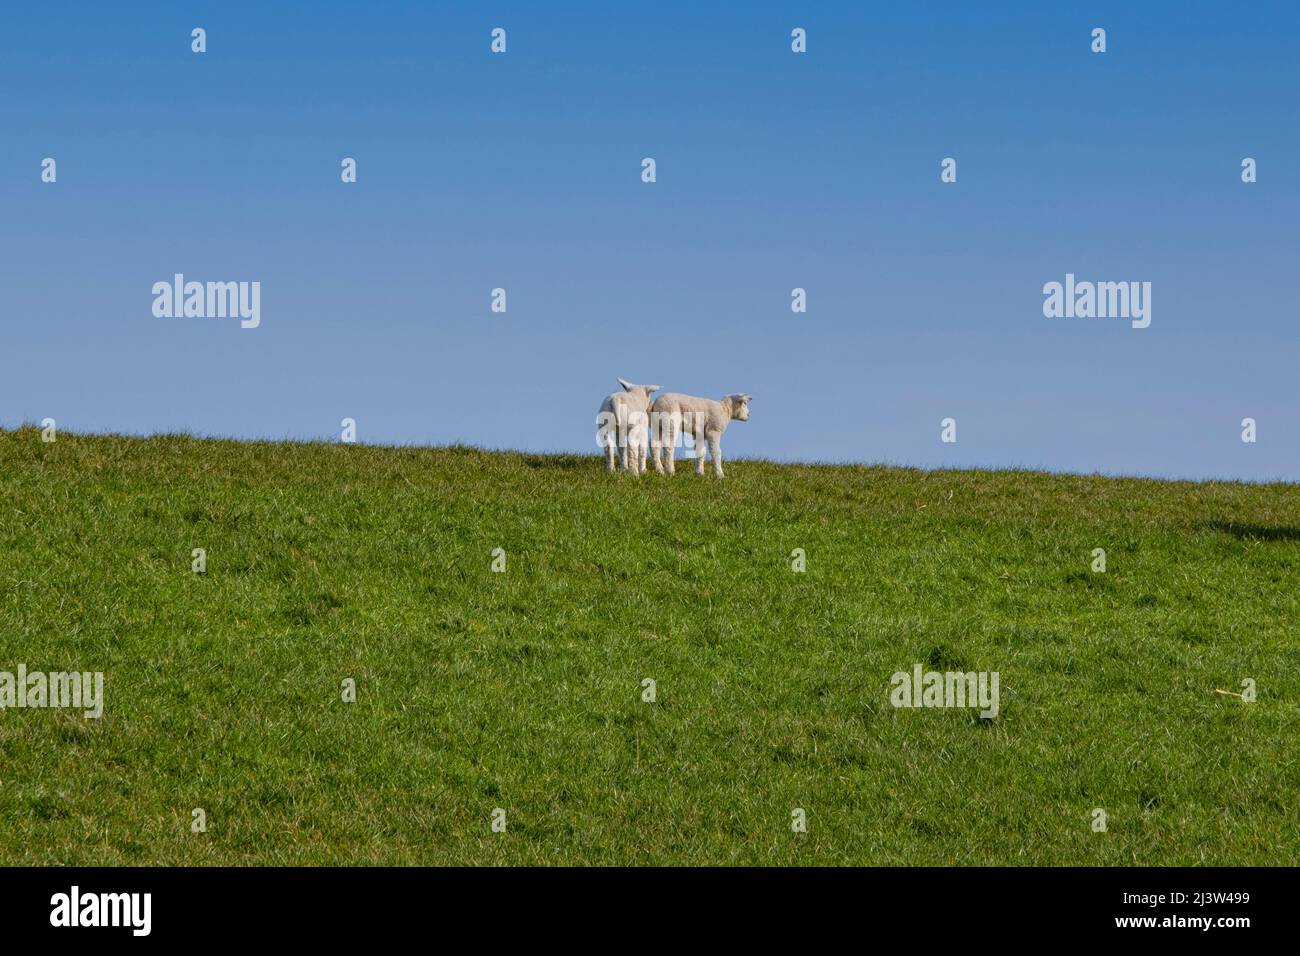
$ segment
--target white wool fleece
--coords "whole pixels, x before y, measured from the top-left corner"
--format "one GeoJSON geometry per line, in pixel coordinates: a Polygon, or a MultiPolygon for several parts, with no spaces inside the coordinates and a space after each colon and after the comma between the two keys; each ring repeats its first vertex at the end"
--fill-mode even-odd
{"type": "Polygon", "coordinates": [[[661,389],[660,385],[636,385],[619,378],[623,390],[607,396],[600,406],[597,418],[597,443],[606,450],[607,470],[616,471],[615,448],[621,449],[622,468],[640,476],[646,469],[648,444],[646,429],[648,424],[652,393],[661,389]]]}
{"type": "Polygon", "coordinates": [[[748,404],[753,396],[742,393],[733,393],[719,400],[715,400],[667,392],[655,400],[651,408],[650,421],[655,468],[658,473],[665,473],[665,465],[661,460],[661,451],[666,449],[666,470],[669,475],[674,473],[675,444],[678,434],[691,433],[695,442],[697,474],[704,474],[704,451],[706,444],[718,478],[724,477],[720,444],[721,438],[731,420],[746,421],[750,417],[748,404]]]}

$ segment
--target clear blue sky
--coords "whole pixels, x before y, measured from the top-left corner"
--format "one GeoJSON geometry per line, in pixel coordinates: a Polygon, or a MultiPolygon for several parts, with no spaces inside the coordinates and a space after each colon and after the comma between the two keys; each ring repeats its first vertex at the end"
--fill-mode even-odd
{"type": "Polygon", "coordinates": [[[361,441],[594,451],[595,411],[619,376],[701,395],[752,392],[753,419],[727,431],[726,454],[784,459],[1030,467],[1134,474],[1300,480],[1299,242],[1300,5],[1207,3],[421,3],[167,3],[13,5],[0,32],[0,267],[3,271],[0,424],[55,418],[63,429],[144,433],[177,430],[246,437],[337,437],[342,417],[356,418],[361,441]],[[1045,319],[1041,286],[1070,272],[1082,279],[1151,281],[1153,324],[1141,331],[1120,320],[1045,319]],[[154,318],[151,286],[179,271],[194,280],[262,282],[262,327],[244,331],[232,320],[154,318]],[[490,289],[508,289],[508,313],[489,312],[490,289]],[[508,53],[489,53],[489,31],[508,30],[508,53]],[[809,53],[791,53],[789,31],[807,28],[809,53]],[[958,183],[939,182],[940,160],[958,159],[958,183]],[[359,182],[340,183],[342,157],[357,158],[359,182]],[[957,419],[958,443],[940,443],[940,419],[957,419]],[[808,289],[808,313],[789,311],[794,286],[808,289]],[[1259,442],[1242,444],[1240,420],[1258,420],[1259,442]],[[57,159],[58,183],[40,183],[40,161],[57,159]],[[1107,29],[1108,53],[1090,52],[1090,30],[1107,29]],[[658,183],[641,183],[640,160],[657,159],[658,183]],[[189,51],[194,26],[207,29],[208,53],[189,51]],[[1257,159],[1259,182],[1241,183],[1240,161],[1257,159]]]}

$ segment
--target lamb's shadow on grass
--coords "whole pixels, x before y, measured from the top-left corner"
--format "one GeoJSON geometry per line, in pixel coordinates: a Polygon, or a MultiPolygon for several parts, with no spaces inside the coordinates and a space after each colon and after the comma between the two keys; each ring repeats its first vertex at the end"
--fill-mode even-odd
{"type": "Polygon", "coordinates": [[[1300,527],[1288,526],[1266,526],[1235,522],[1213,521],[1203,525],[1207,529],[1228,534],[1243,540],[1284,541],[1300,541],[1300,527]]]}
{"type": "Polygon", "coordinates": [[[524,454],[519,458],[523,465],[531,469],[551,471],[555,470],[570,471],[603,471],[605,466],[604,459],[593,456],[576,456],[538,455],[524,454]]]}

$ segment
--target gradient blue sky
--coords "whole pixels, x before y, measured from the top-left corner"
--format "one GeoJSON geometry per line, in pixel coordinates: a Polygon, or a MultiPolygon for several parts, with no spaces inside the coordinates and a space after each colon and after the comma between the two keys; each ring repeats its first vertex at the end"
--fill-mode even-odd
{"type": "Polygon", "coordinates": [[[337,437],[341,417],[356,418],[361,441],[594,451],[595,409],[621,376],[695,394],[754,393],[753,419],[727,431],[727,455],[1300,481],[1300,395],[1297,274],[1300,5],[1207,3],[268,3],[172,3],[12,5],[0,33],[0,264],[3,274],[0,425],[54,417],[63,429],[145,433],[176,430],[247,437],[337,437]],[[1070,272],[1082,279],[1153,282],[1153,324],[1043,318],[1041,286],[1070,272]],[[193,280],[260,280],[262,326],[243,331],[234,320],[154,318],[150,287],[180,271],[193,280]],[[489,53],[489,30],[508,29],[509,53],[489,53]],[[340,183],[341,157],[358,159],[359,183],[340,183]],[[509,290],[505,316],[488,311],[493,286],[509,290]],[[789,51],[792,27],[808,29],[808,54],[789,51]],[[1108,53],[1089,52],[1092,27],[1108,29],[1108,53]],[[958,183],[939,182],[942,157],[958,159],[958,183]],[[808,289],[809,312],[789,311],[793,286],[808,289]],[[1258,159],[1259,183],[1239,181],[1244,156],[1258,159]],[[958,444],[941,444],[939,421],[957,419],[958,444]],[[208,53],[190,53],[192,27],[207,28],[208,53]],[[640,182],[641,157],[657,159],[658,183],[640,182]],[[58,183],[39,182],[44,156],[58,160],[58,183]],[[1257,419],[1259,443],[1242,444],[1239,422],[1257,419]]]}

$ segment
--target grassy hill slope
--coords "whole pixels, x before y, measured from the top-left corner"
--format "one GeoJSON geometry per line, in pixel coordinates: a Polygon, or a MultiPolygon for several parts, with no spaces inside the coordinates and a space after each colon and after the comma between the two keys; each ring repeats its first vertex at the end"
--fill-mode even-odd
{"type": "Polygon", "coordinates": [[[727,478],[606,476],[595,457],[60,434],[52,445],[23,429],[0,432],[0,670],[103,670],[104,718],[57,710],[0,710],[0,863],[315,863],[1294,864],[1300,844],[1300,488],[987,472],[729,463],[727,478]],[[967,710],[893,709],[889,677],[918,663],[935,670],[999,671],[1002,712],[989,722],[967,710]],[[1213,693],[1257,681],[1255,703],[1213,693]],[[191,549],[207,549],[207,574],[191,573],[191,549]],[[791,832],[792,809],[806,810],[808,833],[791,832]],[[191,832],[192,809],[206,810],[207,833],[191,832]],[[1107,571],[1091,572],[1092,549],[1106,549],[1107,571]],[[1091,830],[1095,807],[1108,812],[1106,833],[1091,830]],[[505,549],[506,572],[491,572],[493,548],[505,549]],[[341,701],[343,679],[356,680],[356,703],[341,701]],[[493,808],[506,810],[506,832],[491,831],[493,808]],[[791,571],[793,549],[807,552],[806,573],[791,571]],[[642,702],[645,678],[656,681],[657,701],[642,702]]]}

